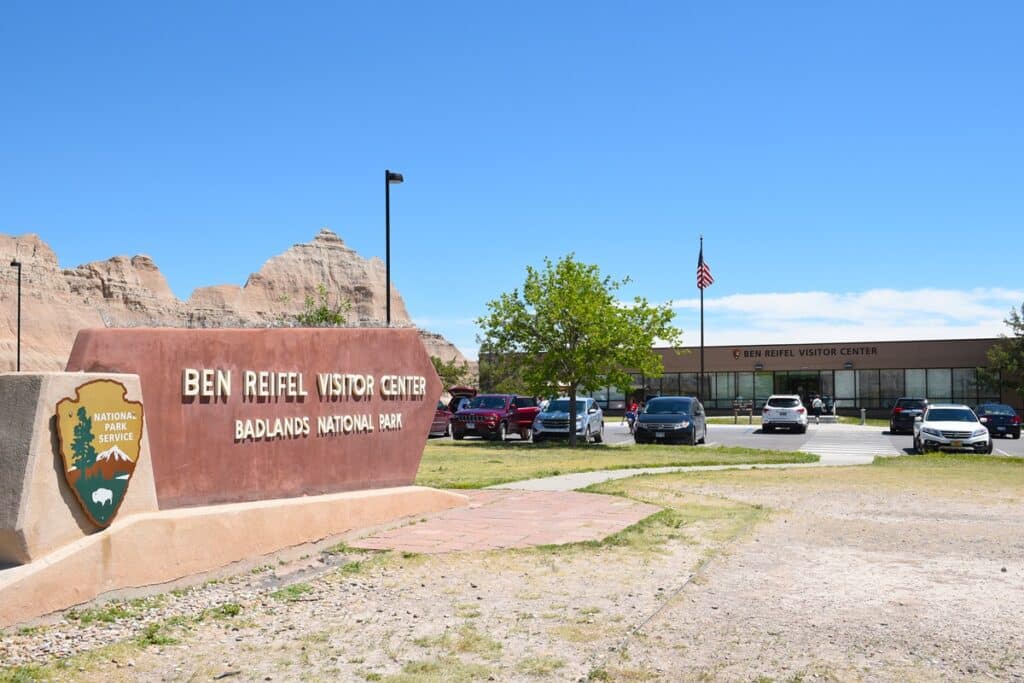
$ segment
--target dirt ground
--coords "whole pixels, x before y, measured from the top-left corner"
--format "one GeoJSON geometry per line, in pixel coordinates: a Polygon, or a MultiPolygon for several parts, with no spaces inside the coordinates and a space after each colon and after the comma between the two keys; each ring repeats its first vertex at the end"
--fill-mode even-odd
{"type": "Polygon", "coordinates": [[[1024,673],[1024,467],[932,467],[924,460],[904,466],[677,474],[609,482],[602,489],[665,505],[668,511],[606,542],[557,548],[434,556],[361,553],[342,548],[335,554],[303,561],[309,570],[289,573],[294,567],[268,567],[221,582],[121,606],[124,613],[106,623],[101,606],[86,625],[82,613],[47,628],[10,631],[0,639],[0,660],[11,667],[0,678],[91,680],[352,680],[420,681],[643,680],[1023,680],[1024,673]]]}

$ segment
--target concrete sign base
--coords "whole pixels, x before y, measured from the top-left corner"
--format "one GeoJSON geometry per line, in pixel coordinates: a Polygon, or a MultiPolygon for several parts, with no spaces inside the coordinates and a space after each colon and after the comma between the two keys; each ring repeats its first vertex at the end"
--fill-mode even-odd
{"type": "MultiPolygon", "coordinates": [[[[223,567],[232,563],[413,515],[420,515],[469,504],[463,495],[423,487],[407,486],[169,509],[159,505],[146,424],[142,426],[137,455],[125,443],[135,412],[90,406],[78,416],[79,405],[67,411],[75,421],[66,428],[73,447],[69,458],[62,455],[56,411],[59,404],[78,395],[75,390],[100,380],[122,385],[126,402],[144,402],[138,375],[70,372],[30,374],[0,373],[0,628],[86,602],[108,592],[159,584],[223,567]],[[104,529],[88,516],[68,479],[69,459],[80,467],[80,475],[102,482],[127,482],[119,510],[104,529]],[[133,468],[125,468],[133,456],[133,468]]],[[[113,504],[106,487],[87,499],[99,507],[113,504]]]]}

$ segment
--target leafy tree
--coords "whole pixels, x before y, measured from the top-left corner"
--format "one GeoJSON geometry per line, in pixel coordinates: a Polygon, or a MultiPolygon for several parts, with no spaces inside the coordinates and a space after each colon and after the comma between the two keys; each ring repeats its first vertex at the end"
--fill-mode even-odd
{"type": "Polygon", "coordinates": [[[97,453],[93,445],[92,420],[88,415],[84,406],[77,410],[78,423],[74,428],[74,438],[71,446],[74,464],[79,471],[83,480],[86,476],[86,470],[94,465],[96,461],[97,453]]]}
{"type": "Polygon", "coordinates": [[[546,258],[542,271],[528,266],[524,286],[487,303],[489,313],[476,321],[481,329],[481,348],[494,352],[519,366],[523,382],[532,394],[547,395],[563,391],[570,397],[570,445],[575,446],[576,395],[579,390],[592,391],[605,386],[630,386],[632,379],[628,372],[642,372],[651,376],[660,376],[664,370],[661,357],[651,349],[656,340],[677,346],[681,343],[681,331],[671,325],[675,315],[670,305],[652,306],[643,297],[635,297],[631,303],[620,302],[615,294],[629,279],[618,281],[601,275],[597,266],[581,263],[570,253],[555,263],[546,258]]]}
{"type": "Polygon", "coordinates": [[[455,359],[447,362],[443,361],[440,357],[431,355],[431,361],[445,388],[458,385],[464,382],[469,373],[469,367],[468,363],[464,361],[461,365],[457,363],[455,359]]]}
{"type": "Polygon", "coordinates": [[[1001,341],[990,348],[987,353],[989,367],[977,369],[979,381],[991,387],[1007,387],[1024,397],[1024,304],[1022,304],[1019,312],[1012,308],[1008,318],[1003,321],[1010,329],[1013,336],[1000,335],[1001,341]]]}
{"type": "Polygon", "coordinates": [[[518,354],[503,354],[483,343],[480,348],[479,355],[479,385],[481,390],[512,394],[523,394],[532,393],[523,376],[522,367],[518,354]]]}
{"type": "Polygon", "coordinates": [[[341,299],[335,307],[330,305],[328,290],[323,283],[318,285],[316,298],[309,295],[305,297],[303,311],[294,316],[295,324],[306,327],[321,327],[330,326],[339,327],[347,324],[352,305],[347,299],[341,299]]]}

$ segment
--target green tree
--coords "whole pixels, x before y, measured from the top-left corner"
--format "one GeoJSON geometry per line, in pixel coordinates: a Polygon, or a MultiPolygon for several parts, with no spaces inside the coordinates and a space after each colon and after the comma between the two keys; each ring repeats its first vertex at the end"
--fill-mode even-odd
{"type": "MultiPolygon", "coordinates": [[[[657,340],[677,347],[681,342],[681,331],[671,325],[675,315],[670,305],[652,306],[641,296],[628,303],[619,301],[615,294],[629,279],[618,281],[601,275],[597,266],[581,263],[570,253],[555,263],[546,258],[542,271],[528,266],[522,291],[517,289],[487,303],[488,314],[478,319],[481,346],[518,365],[525,384],[534,395],[547,395],[563,391],[570,397],[570,426],[575,425],[577,392],[594,390],[607,386],[630,386],[632,379],[628,372],[642,372],[650,376],[660,376],[664,370],[661,358],[652,348],[657,340]]],[[[576,445],[575,429],[570,427],[570,445],[576,445]]]]}
{"type": "Polygon", "coordinates": [[[1024,303],[1019,310],[1012,308],[1008,318],[1003,321],[1010,329],[1012,337],[1001,333],[999,343],[992,346],[987,352],[988,368],[978,368],[978,380],[989,387],[1007,387],[1024,397],[1024,303]]]}
{"type": "Polygon", "coordinates": [[[328,290],[323,283],[318,285],[316,298],[309,295],[305,297],[303,310],[294,316],[295,324],[306,327],[321,327],[330,326],[339,327],[347,324],[352,305],[347,299],[341,299],[337,305],[333,306],[330,303],[328,290]]]}
{"type": "Polygon", "coordinates": [[[93,445],[92,422],[83,405],[77,410],[78,423],[74,428],[74,438],[71,446],[74,464],[79,471],[83,480],[86,476],[86,470],[94,465],[96,461],[97,454],[93,445]]]}
{"type": "Polygon", "coordinates": [[[469,373],[469,369],[468,362],[463,361],[461,365],[457,363],[455,359],[447,362],[442,360],[440,357],[432,355],[430,358],[435,370],[439,376],[444,387],[447,388],[458,385],[464,382],[469,373]]]}

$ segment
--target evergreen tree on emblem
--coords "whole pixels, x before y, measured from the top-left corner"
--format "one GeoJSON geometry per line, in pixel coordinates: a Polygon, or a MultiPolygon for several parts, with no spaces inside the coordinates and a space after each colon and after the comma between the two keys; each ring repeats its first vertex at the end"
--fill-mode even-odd
{"type": "Polygon", "coordinates": [[[71,446],[74,464],[81,474],[82,478],[86,478],[86,470],[94,465],[96,461],[97,454],[93,444],[92,421],[83,406],[78,409],[77,413],[79,420],[78,424],[74,427],[74,439],[71,446]]]}

